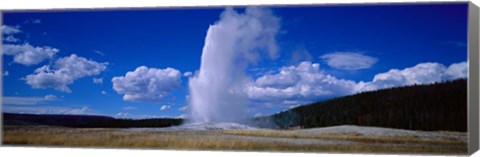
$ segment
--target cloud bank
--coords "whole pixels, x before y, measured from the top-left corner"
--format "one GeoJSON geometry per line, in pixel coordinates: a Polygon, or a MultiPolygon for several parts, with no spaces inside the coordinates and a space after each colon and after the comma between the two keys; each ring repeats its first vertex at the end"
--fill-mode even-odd
{"type": "Polygon", "coordinates": [[[282,104],[288,106],[296,105],[317,100],[318,99],[354,94],[360,92],[400,86],[419,84],[427,84],[468,77],[468,66],[467,62],[454,63],[448,66],[438,63],[421,63],[414,66],[403,69],[392,69],[387,72],[376,74],[372,80],[367,82],[339,79],[333,76],[324,73],[320,68],[319,63],[303,62],[295,66],[289,66],[281,67],[277,73],[264,75],[258,78],[252,83],[246,85],[245,90],[247,91],[249,98],[253,100],[257,103],[263,103],[268,104],[272,103],[282,104]]]}
{"type": "Polygon", "coordinates": [[[426,63],[421,63],[411,67],[400,70],[398,69],[392,69],[387,72],[378,74],[374,76],[373,80],[369,82],[359,82],[356,87],[356,92],[367,91],[373,90],[393,87],[398,86],[402,86],[418,84],[428,84],[445,81],[452,80],[460,78],[467,78],[468,74],[468,66],[467,62],[454,63],[449,66],[448,67],[444,65],[439,63],[428,62],[426,63]]]}

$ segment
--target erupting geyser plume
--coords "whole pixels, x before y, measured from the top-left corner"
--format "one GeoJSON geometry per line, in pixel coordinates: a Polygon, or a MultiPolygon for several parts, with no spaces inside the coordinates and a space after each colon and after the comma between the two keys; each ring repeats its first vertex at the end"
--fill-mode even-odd
{"type": "Polygon", "coordinates": [[[256,62],[263,55],[267,55],[273,59],[276,55],[277,49],[275,37],[279,29],[279,18],[275,17],[270,10],[260,8],[250,7],[245,9],[245,13],[237,13],[233,8],[227,8],[221,15],[219,21],[209,27],[205,40],[205,44],[202,52],[200,69],[196,73],[189,81],[191,115],[190,115],[192,122],[198,123],[217,122],[243,122],[247,116],[246,113],[249,102],[248,97],[244,90],[245,84],[251,83],[251,78],[246,74],[246,70],[249,65],[256,62]]]}

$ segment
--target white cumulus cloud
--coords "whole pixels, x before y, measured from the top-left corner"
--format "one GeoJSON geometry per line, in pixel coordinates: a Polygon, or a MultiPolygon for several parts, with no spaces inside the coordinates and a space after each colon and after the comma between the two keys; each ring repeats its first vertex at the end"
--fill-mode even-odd
{"type": "Polygon", "coordinates": [[[468,76],[468,63],[466,62],[459,62],[461,63],[456,63],[452,64],[446,69],[444,79],[450,80],[460,78],[467,78],[468,76]]]}
{"type": "MultiPolygon", "coordinates": [[[[312,63],[307,61],[301,63],[296,66],[288,66],[280,68],[279,72],[274,74],[268,74],[258,78],[253,84],[247,88],[249,97],[254,100],[310,100],[325,96],[343,95],[352,93],[351,87],[353,87],[357,84],[354,81],[339,79],[327,74],[320,70],[320,65],[317,63],[312,63]]],[[[290,102],[288,101],[284,103],[290,102]]]]}
{"type": "Polygon", "coordinates": [[[333,53],[327,54],[321,56],[320,58],[324,59],[329,66],[337,69],[346,70],[357,70],[370,68],[371,66],[377,62],[377,59],[373,57],[358,53],[350,52],[337,52],[333,53]]]}
{"type": "Polygon", "coordinates": [[[169,105],[162,105],[160,109],[160,110],[164,111],[162,110],[167,110],[171,108],[171,106],[169,105]]]}
{"type": "Polygon", "coordinates": [[[46,95],[44,98],[45,100],[50,101],[54,101],[59,99],[57,96],[53,95],[49,94],[51,95],[46,95]]]}
{"type": "Polygon", "coordinates": [[[55,61],[53,65],[47,65],[36,69],[34,74],[27,75],[25,78],[26,82],[33,88],[43,89],[50,88],[69,93],[72,92],[68,85],[73,83],[75,80],[83,77],[97,75],[106,69],[108,62],[101,63],[81,57],[80,57],[75,54],[69,55],[71,56],[61,58],[55,61]]]}
{"type": "Polygon", "coordinates": [[[55,48],[52,48],[47,46],[39,47],[35,47],[27,43],[18,45],[11,44],[7,44],[3,45],[3,54],[13,56],[14,62],[24,65],[28,66],[37,64],[45,60],[45,59],[49,59],[53,57],[59,50],[55,48]]]}
{"type": "Polygon", "coordinates": [[[164,97],[174,90],[180,87],[181,81],[181,73],[177,70],[173,68],[158,69],[156,68],[149,68],[145,66],[141,66],[132,71],[127,72],[125,76],[118,76],[112,78],[113,88],[118,94],[123,94],[123,100],[127,101],[146,102],[153,102],[160,103],[164,97]]]}

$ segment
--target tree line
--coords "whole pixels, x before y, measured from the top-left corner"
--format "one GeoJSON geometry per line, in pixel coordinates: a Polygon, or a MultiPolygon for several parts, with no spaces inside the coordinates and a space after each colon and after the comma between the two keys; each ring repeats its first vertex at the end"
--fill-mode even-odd
{"type": "Polygon", "coordinates": [[[45,115],[25,114],[3,113],[4,125],[40,125],[59,126],[81,128],[121,128],[144,127],[166,127],[178,125],[182,124],[183,120],[175,118],[163,118],[141,119],[116,119],[111,117],[103,116],[79,115],[45,115]]]}

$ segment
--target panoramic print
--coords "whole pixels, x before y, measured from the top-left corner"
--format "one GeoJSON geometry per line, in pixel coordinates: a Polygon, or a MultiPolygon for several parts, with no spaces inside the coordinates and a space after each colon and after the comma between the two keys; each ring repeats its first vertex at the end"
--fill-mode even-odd
{"type": "Polygon", "coordinates": [[[3,145],[20,146],[191,150],[309,152],[386,153],[431,154],[467,154],[468,147],[467,118],[467,80],[468,73],[467,40],[468,3],[338,5],[186,7],[167,8],[4,11],[1,29],[2,39],[3,93],[2,98],[3,130],[3,145]]]}

